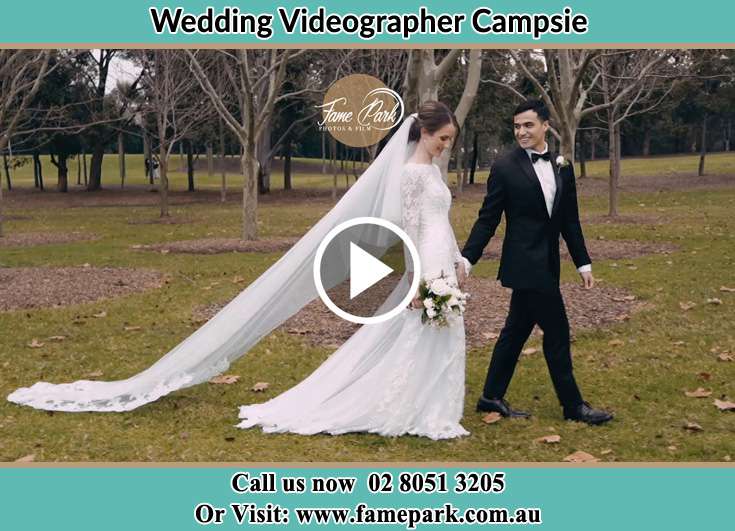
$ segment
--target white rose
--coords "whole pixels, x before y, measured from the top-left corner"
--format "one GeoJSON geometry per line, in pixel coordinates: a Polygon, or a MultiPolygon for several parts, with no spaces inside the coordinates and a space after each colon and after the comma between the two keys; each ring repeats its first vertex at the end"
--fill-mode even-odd
{"type": "Polygon", "coordinates": [[[447,295],[450,291],[450,287],[444,279],[440,278],[434,280],[431,284],[431,291],[436,294],[440,296],[447,295]]]}
{"type": "Polygon", "coordinates": [[[565,162],[565,160],[563,156],[559,155],[556,159],[556,164],[560,166],[564,164],[565,162]]]}
{"type": "Polygon", "coordinates": [[[426,299],[424,299],[423,304],[426,309],[434,308],[433,307],[433,300],[428,298],[426,299]]]}
{"type": "Polygon", "coordinates": [[[437,315],[436,311],[432,308],[430,308],[426,310],[427,315],[429,318],[433,318],[437,315]]]}
{"type": "Polygon", "coordinates": [[[459,304],[459,300],[453,293],[452,295],[448,301],[447,300],[447,304],[449,307],[453,307],[458,305],[459,304]]]}

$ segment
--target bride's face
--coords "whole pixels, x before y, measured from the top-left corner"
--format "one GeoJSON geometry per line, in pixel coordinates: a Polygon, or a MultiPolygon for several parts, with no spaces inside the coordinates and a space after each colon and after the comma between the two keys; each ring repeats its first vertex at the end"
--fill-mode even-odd
{"type": "Polygon", "coordinates": [[[443,151],[452,147],[456,133],[456,129],[452,123],[449,123],[433,133],[429,133],[426,129],[422,129],[421,140],[425,148],[431,156],[435,158],[440,157],[443,151]]]}

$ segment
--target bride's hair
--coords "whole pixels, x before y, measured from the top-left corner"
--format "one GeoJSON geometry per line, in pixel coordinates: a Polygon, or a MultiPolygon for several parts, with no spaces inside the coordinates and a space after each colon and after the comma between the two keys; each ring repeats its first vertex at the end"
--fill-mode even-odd
{"type": "Polygon", "coordinates": [[[425,128],[431,135],[449,123],[453,124],[457,132],[459,132],[459,125],[454,114],[447,105],[438,101],[427,101],[420,106],[417,113],[417,117],[412,124],[409,131],[408,142],[414,142],[419,140],[421,135],[421,129],[425,128]]]}

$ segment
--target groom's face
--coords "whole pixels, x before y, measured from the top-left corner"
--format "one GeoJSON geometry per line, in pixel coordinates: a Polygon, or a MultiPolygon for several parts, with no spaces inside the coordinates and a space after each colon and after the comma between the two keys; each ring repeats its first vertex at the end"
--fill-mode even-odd
{"type": "Polygon", "coordinates": [[[543,151],[546,141],[546,135],[549,125],[548,121],[542,121],[535,110],[528,110],[514,116],[513,122],[514,124],[514,134],[517,141],[520,146],[525,149],[532,149],[538,151],[543,151]]]}

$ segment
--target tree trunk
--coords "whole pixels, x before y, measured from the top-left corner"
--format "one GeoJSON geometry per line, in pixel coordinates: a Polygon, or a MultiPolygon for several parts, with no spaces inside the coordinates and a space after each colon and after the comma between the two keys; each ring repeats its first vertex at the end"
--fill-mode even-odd
{"type": "Polygon", "coordinates": [[[57,185],[57,191],[64,193],[68,192],[68,156],[65,152],[58,155],[56,166],[57,165],[58,178],[57,185]]]}
{"type": "Polygon", "coordinates": [[[576,133],[576,124],[569,122],[564,126],[560,126],[560,132],[561,136],[559,148],[559,153],[572,164],[574,160],[574,149],[576,133]]]}
{"type": "Polygon", "coordinates": [[[472,157],[470,165],[469,184],[475,184],[475,174],[477,167],[479,153],[478,150],[478,133],[475,131],[473,135],[472,152],[472,157]]]}
{"type": "Polygon", "coordinates": [[[272,159],[270,155],[271,147],[271,122],[269,119],[259,138],[258,147],[258,192],[261,194],[266,194],[270,192],[270,187],[271,165],[272,159]]]}
{"type": "Polygon", "coordinates": [[[707,150],[707,135],[707,124],[708,116],[705,112],[702,121],[701,135],[700,146],[700,153],[698,171],[698,176],[703,176],[705,167],[705,158],[707,150]]]}
{"type": "Polygon", "coordinates": [[[220,118],[219,123],[219,132],[220,152],[221,174],[221,179],[220,198],[222,203],[226,203],[226,196],[227,192],[226,183],[226,148],[225,141],[224,128],[222,120],[220,118]]]}
{"type": "Polygon", "coordinates": [[[33,154],[32,158],[34,177],[34,186],[35,188],[39,188],[39,170],[38,166],[39,162],[39,155],[37,151],[34,151],[33,154]]]}
{"type": "Polygon", "coordinates": [[[586,165],[585,147],[584,142],[585,136],[582,132],[579,136],[579,140],[578,159],[580,163],[580,178],[587,178],[586,165]]]}
{"type": "Polygon", "coordinates": [[[595,132],[595,134],[591,136],[590,147],[590,160],[595,162],[596,158],[597,139],[597,135],[595,132]]]}
{"type": "Polygon", "coordinates": [[[652,137],[650,129],[646,129],[644,133],[643,146],[642,153],[644,157],[650,156],[651,139],[652,137]]]}
{"type": "Polygon", "coordinates": [[[9,162],[7,154],[3,154],[3,159],[4,169],[8,191],[12,190],[12,184],[10,175],[9,162]]]}
{"type": "Polygon", "coordinates": [[[607,110],[609,137],[609,144],[608,148],[609,154],[609,208],[608,215],[611,217],[618,217],[618,192],[619,170],[619,151],[618,147],[619,137],[619,125],[615,125],[612,109],[607,110]]]}
{"type": "MultiPolygon", "coordinates": [[[[168,165],[167,150],[165,145],[162,141],[159,147],[159,181],[158,190],[160,201],[160,217],[165,218],[170,216],[169,210],[168,193],[169,186],[168,175],[168,165]]],[[[151,173],[153,173],[153,162],[151,158],[151,173]]],[[[161,134],[160,138],[165,138],[165,134],[161,134]]]]}
{"type": "Polygon", "coordinates": [[[43,167],[40,158],[40,154],[36,151],[33,156],[34,162],[34,172],[37,176],[37,181],[36,186],[42,191],[44,190],[43,173],[43,167]]]}
{"type": "Polygon", "coordinates": [[[214,173],[213,152],[212,144],[209,140],[206,144],[207,169],[208,173],[208,177],[212,177],[214,173]]]}
{"type": "Polygon", "coordinates": [[[727,124],[725,140],[725,144],[724,148],[726,152],[732,151],[731,150],[732,128],[732,118],[728,118],[727,120],[727,124]]]}
{"type": "Polygon", "coordinates": [[[292,190],[292,168],[291,161],[292,143],[290,135],[285,139],[284,148],[284,161],[283,165],[284,179],[284,190],[292,190]]]}
{"type": "Polygon", "coordinates": [[[193,142],[189,139],[185,139],[186,147],[186,158],[187,172],[188,188],[188,192],[195,192],[194,179],[193,149],[193,142]]]}
{"type": "Polygon", "coordinates": [[[118,136],[118,152],[119,172],[120,176],[121,188],[124,188],[125,181],[126,175],[125,158],[124,137],[124,133],[119,131],[118,136]]]}
{"type": "Polygon", "coordinates": [[[153,174],[152,167],[152,156],[149,138],[147,133],[144,129],[143,134],[143,142],[144,166],[145,178],[148,179],[150,185],[154,184],[153,174]],[[148,160],[148,164],[144,163],[148,160]]]}
{"type": "Polygon", "coordinates": [[[90,169],[89,180],[87,186],[87,191],[96,191],[101,189],[102,165],[104,154],[104,143],[100,142],[94,145],[91,162],[90,163],[90,169]]]}
{"type": "Polygon", "coordinates": [[[82,184],[81,179],[81,154],[77,154],[76,160],[77,164],[76,163],[77,173],[77,183],[75,183],[79,186],[82,184]]]}
{"type": "Polygon", "coordinates": [[[246,139],[246,146],[243,146],[243,154],[241,157],[241,169],[244,177],[243,192],[243,207],[242,240],[253,240],[257,239],[258,230],[257,223],[257,205],[258,201],[257,186],[257,157],[256,146],[252,140],[246,139]]]}
{"type": "Polygon", "coordinates": [[[178,144],[179,150],[179,168],[183,168],[184,166],[184,147],[183,142],[185,141],[179,141],[179,146],[178,144]]]}
{"type": "MultiPolygon", "coordinates": [[[[82,152],[83,171],[84,181],[84,185],[87,186],[88,184],[88,176],[87,165],[86,152],[84,148],[83,147],[82,152]]],[[[43,183],[42,174],[41,177],[41,189],[43,189],[43,183]]]]}

